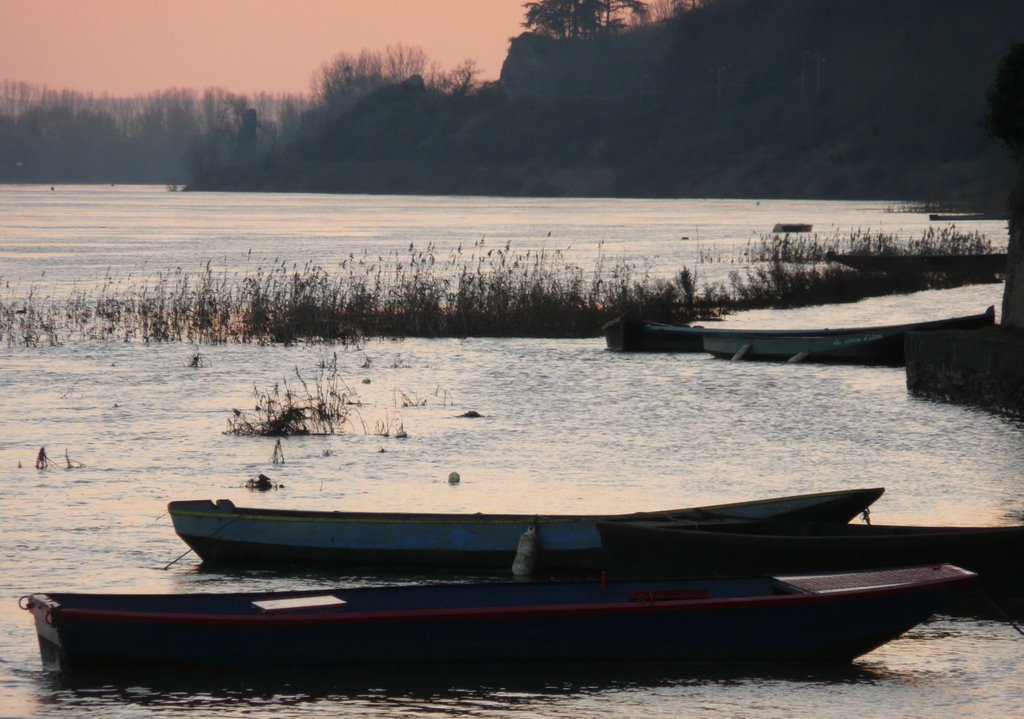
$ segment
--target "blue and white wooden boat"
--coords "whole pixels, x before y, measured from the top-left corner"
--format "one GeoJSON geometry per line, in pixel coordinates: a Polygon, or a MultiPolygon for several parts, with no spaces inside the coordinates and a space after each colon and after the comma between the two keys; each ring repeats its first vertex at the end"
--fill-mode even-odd
{"type": "Polygon", "coordinates": [[[33,614],[44,666],[52,669],[96,671],[107,664],[212,666],[221,669],[248,667],[286,667],[345,664],[357,667],[385,663],[696,660],[701,661],[851,660],[895,638],[939,610],[952,592],[974,580],[974,574],[951,565],[856,573],[728,579],[448,584],[264,593],[142,595],[50,593],[22,597],[21,606],[33,614]]]}
{"type": "Polygon", "coordinates": [[[535,572],[602,569],[602,550],[596,522],[621,519],[634,521],[676,519],[698,521],[717,518],[748,520],[775,518],[800,518],[845,522],[860,514],[885,491],[881,487],[779,497],[722,505],[618,515],[579,515],[335,512],[237,507],[227,499],[169,502],[168,509],[176,532],[205,563],[326,563],[340,565],[469,568],[508,571],[512,566],[520,538],[533,526],[537,542],[535,572]]]}
{"type": "Polygon", "coordinates": [[[904,362],[903,342],[907,332],[955,329],[974,329],[993,325],[995,320],[994,306],[984,312],[974,315],[911,323],[854,328],[792,329],[746,329],[725,327],[677,326],[620,317],[607,322],[602,329],[608,349],[629,352],[710,352],[719,356],[734,357],[746,346],[743,356],[750,359],[788,359],[804,354],[800,359],[898,365],[904,362]]]}
{"type": "Polygon", "coordinates": [[[706,334],[703,339],[703,350],[719,358],[797,362],[799,361],[897,366],[905,365],[905,338],[910,331],[972,330],[994,325],[994,307],[990,306],[984,314],[949,319],[860,329],[821,331],[817,334],[797,333],[789,334],[767,334],[754,331],[735,331],[727,333],[706,334]]]}

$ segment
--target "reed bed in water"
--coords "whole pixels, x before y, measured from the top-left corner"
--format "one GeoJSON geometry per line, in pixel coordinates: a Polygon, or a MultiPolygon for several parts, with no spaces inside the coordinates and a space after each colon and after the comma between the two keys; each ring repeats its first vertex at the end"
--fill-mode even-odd
{"type": "Polygon", "coordinates": [[[216,271],[209,263],[193,274],[178,268],[142,278],[107,278],[92,290],[74,287],[65,298],[40,297],[32,290],[20,295],[8,287],[8,297],[0,300],[0,340],[15,345],[58,344],[70,338],[155,342],[241,343],[355,342],[367,337],[519,336],[524,337],[587,337],[599,335],[602,323],[620,313],[674,324],[709,319],[737,310],[849,301],[873,295],[906,292],[957,284],[937,276],[863,279],[854,271],[834,266],[793,265],[812,255],[810,251],[771,252],[768,261],[731,274],[728,282],[700,283],[696,273],[685,267],[669,280],[652,276],[647,266],[608,260],[600,252],[589,270],[567,260],[560,251],[514,253],[509,245],[488,250],[481,240],[465,253],[461,247],[440,259],[432,246],[420,251],[411,245],[405,254],[349,256],[331,271],[313,262],[300,266],[284,262],[241,272],[216,271]]]}
{"type": "Polygon", "coordinates": [[[773,262],[802,263],[826,262],[832,254],[860,254],[894,256],[948,255],[989,254],[999,251],[987,237],[979,232],[964,232],[951,225],[941,228],[929,228],[919,236],[910,235],[905,237],[898,233],[872,232],[860,230],[847,234],[836,233],[828,236],[798,234],[790,235],[764,234],[756,241],[749,241],[740,256],[741,262],[773,262]]]}

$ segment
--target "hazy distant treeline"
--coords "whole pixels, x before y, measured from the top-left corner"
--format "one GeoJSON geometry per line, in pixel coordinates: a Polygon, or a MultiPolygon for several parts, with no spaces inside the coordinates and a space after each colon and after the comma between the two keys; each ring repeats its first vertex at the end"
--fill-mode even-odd
{"type": "Polygon", "coordinates": [[[130,98],[99,96],[6,80],[0,83],[0,182],[95,182],[184,183],[187,178],[234,161],[238,133],[247,110],[255,109],[260,123],[260,149],[267,153],[277,141],[297,131],[310,102],[303,95],[241,95],[218,89],[173,89],[130,98]]]}
{"type": "Polygon", "coordinates": [[[450,95],[467,93],[476,83],[477,65],[468,59],[448,71],[431,61],[421,48],[395,44],[382,50],[365,49],[357,53],[342,52],[320,66],[313,75],[310,95],[237,94],[221,89],[173,89],[130,98],[93,95],[8,80],[0,82],[0,182],[125,182],[180,184],[226,167],[245,168],[318,131],[321,126],[380,89],[416,77],[431,92],[450,95]]]}

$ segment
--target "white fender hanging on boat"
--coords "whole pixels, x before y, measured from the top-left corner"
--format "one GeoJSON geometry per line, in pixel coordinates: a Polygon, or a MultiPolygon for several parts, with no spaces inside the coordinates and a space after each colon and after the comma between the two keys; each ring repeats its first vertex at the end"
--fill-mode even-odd
{"type": "Polygon", "coordinates": [[[737,361],[743,358],[751,348],[751,344],[744,344],[731,358],[732,361],[737,361]]]}
{"type": "Polygon", "coordinates": [[[531,525],[527,530],[519,539],[516,553],[512,568],[512,572],[514,576],[527,576],[532,574],[535,565],[538,546],[538,539],[535,525],[531,525]]]}

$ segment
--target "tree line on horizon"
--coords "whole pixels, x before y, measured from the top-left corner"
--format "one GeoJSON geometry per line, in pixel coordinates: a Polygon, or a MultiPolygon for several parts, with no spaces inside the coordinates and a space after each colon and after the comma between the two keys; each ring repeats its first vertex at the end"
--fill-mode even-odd
{"type": "Polygon", "coordinates": [[[399,45],[337,54],[313,71],[308,94],[278,97],[237,95],[221,90],[171,91],[125,100],[50,91],[9,82],[0,87],[0,181],[186,182],[194,189],[516,195],[841,197],[933,200],[991,192],[1007,168],[980,127],[985,91],[994,73],[997,52],[1024,14],[1011,0],[999,0],[970,11],[955,0],[915,0],[899,4],[869,0],[862,6],[806,0],[535,0],[523,3],[525,32],[512,40],[500,82],[481,82],[473,59],[445,71],[418,48],[399,45]]]}
{"type": "Polygon", "coordinates": [[[261,143],[268,151],[279,138],[287,136],[309,108],[309,99],[301,95],[239,94],[220,89],[170,89],[132,97],[99,96],[70,90],[55,90],[39,85],[7,80],[0,82],[0,182],[16,183],[51,182],[183,184],[191,175],[232,160],[230,149],[247,110],[254,109],[261,119],[261,143]]]}
{"type": "MultiPolygon", "coordinates": [[[[102,96],[5,79],[0,84],[0,182],[131,182],[181,184],[224,166],[248,164],[301,138],[314,134],[321,125],[347,112],[365,98],[386,87],[419,77],[428,91],[443,96],[463,96],[484,89],[475,60],[468,58],[448,71],[432,61],[420,47],[397,44],[381,50],[342,51],[313,71],[309,93],[246,95],[219,88],[195,89],[175,88],[132,97],[102,96]],[[253,139],[246,117],[251,122],[254,110],[258,131],[253,139]]],[[[709,4],[712,0],[542,0],[524,3],[524,27],[548,38],[585,39],[624,31],[639,23],[662,22],[676,13],[709,4]]]]}

